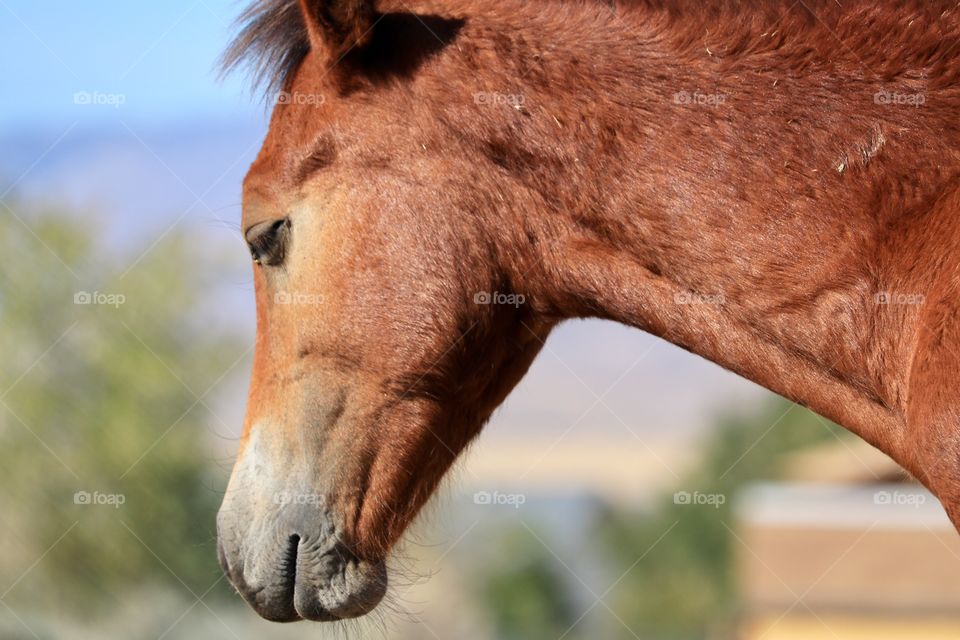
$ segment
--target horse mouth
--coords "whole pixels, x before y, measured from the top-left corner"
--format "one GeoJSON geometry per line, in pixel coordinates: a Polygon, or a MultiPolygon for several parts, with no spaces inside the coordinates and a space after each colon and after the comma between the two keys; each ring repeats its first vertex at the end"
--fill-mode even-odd
{"type": "Polygon", "coordinates": [[[293,622],[302,620],[329,622],[359,617],[372,611],[382,600],[387,588],[387,575],[385,562],[371,562],[360,559],[338,540],[297,532],[284,536],[268,535],[241,553],[235,538],[221,530],[218,543],[218,554],[221,566],[236,590],[261,617],[274,622],[293,622]]]}
{"type": "Polygon", "coordinates": [[[332,621],[359,617],[368,613],[376,607],[385,595],[387,584],[386,563],[380,562],[371,563],[360,559],[339,542],[331,550],[320,552],[301,542],[294,584],[294,607],[300,618],[316,621],[332,621]]]}

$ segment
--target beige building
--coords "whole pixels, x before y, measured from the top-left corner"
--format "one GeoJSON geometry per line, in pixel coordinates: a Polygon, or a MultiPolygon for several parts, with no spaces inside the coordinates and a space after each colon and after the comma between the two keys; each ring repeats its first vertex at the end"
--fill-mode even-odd
{"type": "Polygon", "coordinates": [[[737,498],[738,574],[744,607],[741,630],[742,640],[955,640],[960,638],[960,539],[937,500],[916,483],[909,482],[889,459],[865,445],[847,442],[805,453],[790,460],[791,478],[786,483],[754,485],[737,498]]]}

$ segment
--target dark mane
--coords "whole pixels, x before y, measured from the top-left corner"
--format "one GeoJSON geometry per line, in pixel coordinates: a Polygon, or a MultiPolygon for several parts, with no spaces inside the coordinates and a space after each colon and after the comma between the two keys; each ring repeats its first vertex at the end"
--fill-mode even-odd
{"type": "MultiPolygon", "coordinates": [[[[946,73],[942,81],[953,81],[957,72],[943,62],[960,56],[960,29],[956,16],[957,2],[950,0],[887,0],[877,3],[870,0],[848,0],[842,4],[831,0],[676,0],[541,0],[535,10],[547,14],[565,5],[591,3],[624,16],[626,12],[645,12],[644,23],[652,26],[659,23],[660,34],[673,43],[677,53],[702,51],[708,34],[728,59],[792,46],[798,50],[795,60],[818,56],[836,60],[846,57],[892,78],[913,67],[924,68],[930,78],[946,73]],[[888,42],[882,47],[874,39],[882,33],[888,42]]],[[[223,75],[241,67],[249,69],[252,87],[269,93],[281,91],[310,50],[309,35],[297,0],[253,0],[236,21],[241,29],[220,60],[223,75]]],[[[402,10],[414,12],[419,4],[444,5],[455,13],[489,13],[496,0],[427,0],[423,2],[399,3],[402,10]]],[[[397,5],[389,0],[382,1],[384,5],[397,5]]]]}
{"type": "Polygon", "coordinates": [[[269,92],[280,91],[307,54],[310,48],[307,30],[297,0],[254,0],[237,19],[240,30],[223,55],[220,62],[222,73],[227,74],[241,66],[250,70],[252,87],[269,92]]]}

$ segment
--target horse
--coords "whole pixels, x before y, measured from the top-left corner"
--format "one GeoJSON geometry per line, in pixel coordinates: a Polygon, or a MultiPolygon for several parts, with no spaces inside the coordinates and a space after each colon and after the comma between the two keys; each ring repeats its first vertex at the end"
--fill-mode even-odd
{"type": "Polygon", "coordinates": [[[224,56],[227,69],[246,64],[274,102],[266,138],[243,183],[242,231],[252,254],[257,326],[251,382],[238,456],[217,518],[219,559],[232,584],[262,617],[276,621],[348,619],[373,611],[386,592],[389,554],[445,473],[528,369],[553,328],[564,319],[590,317],[624,322],[700,355],[840,424],[888,454],[936,495],[955,525],[960,524],[960,103],[960,7],[956,0],[530,0],[258,0],[245,12],[237,39],[224,56]]]}

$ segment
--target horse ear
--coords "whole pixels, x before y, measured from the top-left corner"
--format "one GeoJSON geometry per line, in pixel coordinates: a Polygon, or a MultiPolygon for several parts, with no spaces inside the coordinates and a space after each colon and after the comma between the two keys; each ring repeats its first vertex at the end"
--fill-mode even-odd
{"type": "Polygon", "coordinates": [[[376,17],[376,11],[374,7],[374,0],[298,0],[307,28],[312,49],[325,55],[330,64],[335,64],[354,47],[361,46],[369,40],[376,17]]]}

